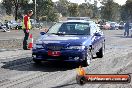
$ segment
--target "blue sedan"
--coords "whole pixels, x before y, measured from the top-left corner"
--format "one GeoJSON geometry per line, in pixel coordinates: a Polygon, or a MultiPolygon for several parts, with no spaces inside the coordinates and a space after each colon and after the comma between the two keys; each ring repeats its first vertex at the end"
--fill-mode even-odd
{"type": "Polygon", "coordinates": [[[76,62],[81,63],[84,65],[82,66],[87,66],[90,64],[94,54],[98,55],[97,56],[97,57],[102,58],[104,54],[105,42],[105,38],[103,33],[95,23],[96,22],[91,21],[79,20],[68,20],[70,21],[60,22],[59,22],[52,26],[46,33],[42,32],[41,35],[35,43],[32,50],[32,54],[33,60],[35,63],[39,63],[42,61],[59,61],[72,62],[76,62]]]}

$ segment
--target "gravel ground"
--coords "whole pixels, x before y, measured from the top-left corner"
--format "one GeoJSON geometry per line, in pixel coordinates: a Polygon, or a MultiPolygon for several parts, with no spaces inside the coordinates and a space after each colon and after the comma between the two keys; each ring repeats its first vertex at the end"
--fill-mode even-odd
{"type": "MultiPolygon", "coordinates": [[[[5,47],[1,47],[0,58],[0,88],[58,88],[62,87],[67,88],[132,88],[132,82],[128,84],[86,84],[82,86],[81,86],[77,84],[75,79],[76,75],[76,65],[72,63],[55,63],[45,62],[39,65],[35,65],[32,61],[31,56],[31,51],[29,50],[25,51],[23,50],[19,47],[12,47],[14,48],[6,47],[5,49],[1,49],[5,47]]],[[[127,38],[123,37],[123,31],[121,30],[106,30],[108,31],[104,31],[104,32],[106,36],[106,49],[105,54],[103,58],[97,58],[93,59],[91,64],[87,67],[85,67],[87,73],[94,74],[124,74],[129,73],[132,77],[132,38],[127,38]]],[[[2,40],[3,39],[4,41],[9,38],[9,42],[13,40],[11,39],[16,39],[15,36],[15,30],[14,32],[10,32],[10,35],[5,37],[1,36],[1,34],[4,35],[3,33],[0,33],[1,39],[2,40]],[[11,35],[14,36],[13,38],[11,38],[11,35]]],[[[34,30],[34,35],[37,39],[38,36],[39,30],[35,31],[34,30]]],[[[22,39],[22,31],[18,31],[17,33],[21,35],[17,36],[20,38],[18,39],[22,39]]],[[[4,46],[8,44],[7,42],[4,46]]]]}
{"type": "MultiPolygon", "coordinates": [[[[13,30],[10,32],[4,32],[0,31],[0,49],[22,49],[22,45],[24,36],[23,30],[13,30]]],[[[31,32],[33,35],[34,40],[37,40],[35,39],[39,37],[39,32],[43,31],[41,30],[37,29],[35,30],[31,30],[30,34],[31,32]]]]}

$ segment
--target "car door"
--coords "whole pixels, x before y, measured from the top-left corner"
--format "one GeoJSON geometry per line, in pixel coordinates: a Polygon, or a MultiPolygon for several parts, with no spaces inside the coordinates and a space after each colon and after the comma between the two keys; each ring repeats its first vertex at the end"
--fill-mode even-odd
{"type": "Polygon", "coordinates": [[[103,43],[104,43],[104,34],[103,33],[97,25],[95,24],[96,33],[95,34],[97,42],[97,44],[96,49],[97,47],[96,52],[98,52],[100,48],[101,48],[103,43]]]}
{"type": "Polygon", "coordinates": [[[91,41],[92,45],[92,53],[95,54],[96,54],[96,51],[97,53],[101,46],[101,38],[100,31],[97,26],[97,25],[93,23],[92,25],[91,23],[91,33],[92,37],[91,41]]]}

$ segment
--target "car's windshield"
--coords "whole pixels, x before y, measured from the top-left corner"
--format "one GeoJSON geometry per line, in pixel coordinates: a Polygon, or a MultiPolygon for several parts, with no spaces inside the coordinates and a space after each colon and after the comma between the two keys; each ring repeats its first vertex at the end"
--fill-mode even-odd
{"type": "Polygon", "coordinates": [[[53,34],[57,34],[70,35],[89,35],[90,33],[90,28],[88,23],[73,22],[68,22],[66,23],[57,23],[53,26],[51,27],[47,33],[53,34]]]}

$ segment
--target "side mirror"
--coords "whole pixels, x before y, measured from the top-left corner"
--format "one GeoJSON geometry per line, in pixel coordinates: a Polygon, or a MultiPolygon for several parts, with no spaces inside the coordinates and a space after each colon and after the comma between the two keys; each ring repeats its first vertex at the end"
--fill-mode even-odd
{"type": "Polygon", "coordinates": [[[101,34],[100,33],[96,33],[93,35],[97,36],[101,36],[101,34]]]}
{"type": "Polygon", "coordinates": [[[44,32],[40,32],[41,35],[47,34],[44,32]]]}
{"type": "Polygon", "coordinates": [[[46,34],[48,31],[47,27],[46,29],[42,29],[40,33],[42,35],[46,34]]]}

